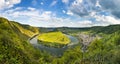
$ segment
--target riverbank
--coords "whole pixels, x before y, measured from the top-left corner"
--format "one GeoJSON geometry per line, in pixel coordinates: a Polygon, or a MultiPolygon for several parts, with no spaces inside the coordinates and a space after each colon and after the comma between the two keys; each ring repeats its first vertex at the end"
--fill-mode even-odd
{"type": "Polygon", "coordinates": [[[63,51],[65,51],[69,48],[79,43],[79,40],[75,37],[68,35],[71,41],[69,45],[68,43],[68,46],[65,46],[61,48],[48,47],[43,45],[44,44],[39,44],[38,41],[37,37],[39,36],[37,36],[35,37],[30,40],[30,43],[36,48],[40,49],[42,51],[46,51],[51,54],[53,55],[60,56],[65,52],[63,51]],[[72,44],[73,43],[75,44],[72,44]]]}

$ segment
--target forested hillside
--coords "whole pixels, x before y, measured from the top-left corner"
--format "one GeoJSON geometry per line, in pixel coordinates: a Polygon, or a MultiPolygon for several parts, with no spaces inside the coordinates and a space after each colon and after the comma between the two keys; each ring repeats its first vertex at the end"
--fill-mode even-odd
{"type": "Polygon", "coordinates": [[[37,29],[38,28],[31,27],[29,26],[28,26],[25,28],[19,24],[15,22],[8,21],[8,20],[4,18],[0,18],[0,64],[34,64],[38,62],[34,59],[38,56],[35,56],[40,53],[38,52],[37,51],[37,50],[33,48],[33,46],[26,40],[31,36],[32,36],[37,33],[37,29]],[[29,27],[32,29],[30,31],[29,27]],[[32,31],[32,30],[36,30],[36,31],[32,31]]]}

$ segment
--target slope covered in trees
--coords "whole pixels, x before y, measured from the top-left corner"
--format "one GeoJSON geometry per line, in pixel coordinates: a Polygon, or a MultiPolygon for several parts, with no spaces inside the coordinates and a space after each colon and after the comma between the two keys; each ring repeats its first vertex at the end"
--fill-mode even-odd
{"type": "MultiPolygon", "coordinates": [[[[32,32],[30,29],[26,28],[22,28],[22,26],[19,26],[19,27],[14,24],[19,24],[17,23],[8,21],[8,20],[4,18],[0,18],[0,63],[3,64],[35,64],[39,62],[35,59],[40,57],[36,54],[38,54],[41,55],[39,51],[38,53],[38,50],[33,48],[33,46],[26,40],[31,36],[33,35],[28,35],[29,33],[36,34],[36,32],[32,32]],[[27,33],[22,33],[25,32],[27,33]]],[[[35,27],[31,27],[33,28],[35,27]]],[[[35,29],[31,29],[33,30],[35,29]]]]}

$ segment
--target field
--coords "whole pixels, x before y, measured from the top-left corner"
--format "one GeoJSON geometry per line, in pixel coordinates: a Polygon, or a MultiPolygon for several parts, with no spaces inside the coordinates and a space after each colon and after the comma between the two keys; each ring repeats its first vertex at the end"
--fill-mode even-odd
{"type": "Polygon", "coordinates": [[[64,34],[61,32],[51,32],[47,33],[44,33],[38,36],[38,40],[45,42],[52,43],[65,44],[66,44],[70,43],[70,39],[64,34]]]}

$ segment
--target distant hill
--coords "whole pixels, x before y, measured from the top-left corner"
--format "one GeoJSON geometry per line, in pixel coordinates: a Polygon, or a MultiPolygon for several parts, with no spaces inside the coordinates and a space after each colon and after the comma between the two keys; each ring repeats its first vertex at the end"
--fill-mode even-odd
{"type": "Polygon", "coordinates": [[[52,28],[46,28],[40,27],[38,28],[42,31],[40,32],[46,32],[57,31],[61,31],[65,33],[71,33],[76,32],[89,31],[96,33],[100,33],[111,34],[115,32],[120,30],[120,24],[116,24],[116,25],[102,26],[98,26],[88,27],[79,28],[81,27],[60,27],[54,28],[56,27],[52,28]]]}

